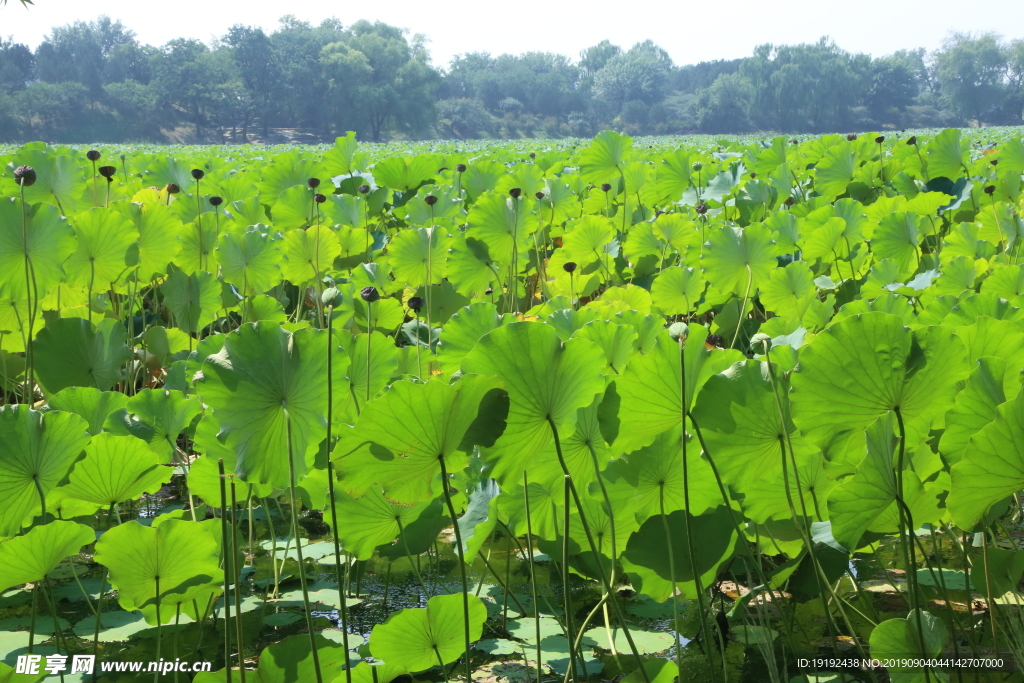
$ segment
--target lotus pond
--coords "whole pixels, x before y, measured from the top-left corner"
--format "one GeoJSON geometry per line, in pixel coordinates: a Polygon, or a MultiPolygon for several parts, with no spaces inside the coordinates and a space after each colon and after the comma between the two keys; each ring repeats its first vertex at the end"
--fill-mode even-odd
{"type": "Polygon", "coordinates": [[[1024,681],[1023,530],[1018,492],[1024,488],[1024,265],[1021,261],[1024,149],[1019,128],[764,139],[632,139],[608,130],[591,141],[360,145],[351,133],[331,147],[56,147],[37,142],[0,154],[0,539],[0,680],[390,683],[394,681],[861,682],[1024,681]],[[26,656],[96,655],[94,673],[17,671],[26,656]],[[209,672],[135,673],[103,670],[103,662],[208,661],[209,672]]]}

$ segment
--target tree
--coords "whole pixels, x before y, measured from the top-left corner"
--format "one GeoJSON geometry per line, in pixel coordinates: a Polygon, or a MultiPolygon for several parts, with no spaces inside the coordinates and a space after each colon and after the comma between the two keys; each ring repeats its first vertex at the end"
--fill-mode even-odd
{"type": "Polygon", "coordinates": [[[330,92],[330,99],[336,104],[337,130],[352,128],[365,130],[374,141],[381,141],[385,130],[391,128],[411,133],[423,131],[434,121],[433,92],[438,84],[438,76],[426,60],[425,51],[416,49],[416,40],[412,45],[405,39],[404,30],[379,22],[360,21],[350,27],[346,39],[324,46],[320,61],[330,92]],[[356,121],[356,126],[346,125],[345,120],[356,121]]]}
{"type": "Polygon", "coordinates": [[[701,130],[710,133],[738,133],[750,130],[749,108],[754,97],[754,89],[749,80],[738,74],[721,74],[711,86],[698,93],[697,110],[697,123],[701,130]]]}
{"type": "Polygon", "coordinates": [[[12,92],[24,89],[30,78],[34,61],[32,53],[26,45],[7,40],[0,39],[0,91],[12,92]]]}
{"type": "Polygon", "coordinates": [[[912,105],[919,90],[917,78],[911,66],[905,61],[895,56],[872,60],[870,74],[870,83],[865,94],[865,104],[875,122],[899,124],[902,120],[906,107],[912,105]]]}
{"type": "MultiPolygon", "coordinates": [[[[262,124],[263,135],[267,137],[269,130],[270,108],[274,98],[274,90],[280,76],[280,71],[273,43],[261,28],[253,28],[236,25],[229,29],[226,39],[227,44],[232,48],[231,53],[238,67],[240,75],[251,100],[256,103],[262,124]]],[[[242,132],[243,141],[247,141],[248,116],[246,116],[242,132]]]]}
{"type": "Polygon", "coordinates": [[[1004,77],[1007,66],[1007,56],[994,33],[977,34],[952,33],[946,40],[936,59],[938,80],[943,94],[949,101],[954,111],[967,118],[982,121],[986,115],[997,107],[1005,93],[1004,77]]]}
{"type": "Polygon", "coordinates": [[[594,97],[609,101],[618,111],[626,102],[638,100],[650,105],[663,99],[671,67],[671,62],[665,53],[648,42],[636,45],[629,51],[610,58],[594,77],[594,97]]]}

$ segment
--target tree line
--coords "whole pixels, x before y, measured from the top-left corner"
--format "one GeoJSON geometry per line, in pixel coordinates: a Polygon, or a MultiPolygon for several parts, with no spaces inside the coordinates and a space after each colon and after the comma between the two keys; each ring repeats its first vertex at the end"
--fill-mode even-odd
{"type": "Polygon", "coordinates": [[[132,31],[109,17],[57,27],[34,49],[0,38],[0,141],[105,142],[238,142],[327,139],[352,129],[364,140],[451,138],[585,137],[607,127],[634,134],[741,133],[752,131],[814,133],[893,128],[974,125],[1021,125],[1024,108],[1024,40],[1004,41],[994,34],[951,33],[938,51],[903,50],[878,58],[846,51],[825,37],[813,44],[757,46],[750,57],[677,66],[663,48],[648,40],[625,49],[606,40],[582,51],[577,59],[548,51],[516,55],[460,54],[443,68],[432,64],[425,37],[381,22],[359,21],[348,26],[333,18],[314,25],[289,15],[271,32],[238,24],[210,44],[181,37],[158,47],[140,43],[132,31]]]}

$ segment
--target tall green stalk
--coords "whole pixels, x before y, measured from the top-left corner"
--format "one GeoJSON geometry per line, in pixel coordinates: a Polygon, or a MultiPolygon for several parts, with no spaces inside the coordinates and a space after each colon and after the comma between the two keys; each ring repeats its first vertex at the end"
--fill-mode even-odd
{"type": "MultiPolygon", "coordinates": [[[[563,574],[567,576],[568,559],[567,554],[569,527],[569,497],[570,493],[576,507],[591,551],[596,558],[600,557],[599,550],[595,542],[578,493],[563,455],[557,428],[550,414],[547,419],[551,430],[559,463],[562,469],[566,488],[565,513],[565,525],[563,543],[563,574]]],[[[640,665],[639,669],[645,683],[650,683],[649,674],[642,665],[642,660],[633,639],[620,605],[613,595],[611,602],[634,659],[640,665]]],[[[596,564],[601,582],[605,591],[611,594],[612,588],[602,563],[598,561],[596,564]]]]}
{"type": "Polygon", "coordinates": [[[460,578],[462,585],[464,628],[464,633],[466,680],[472,682],[472,670],[470,652],[470,645],[471,639],[469,613],[469,592],[466,572],[464,552],[461,533],[451,498],[449,481],[443,454],[437,458],[440,465],[442,486],[444,491],[446,505],[454,527],[455,542],[459,561],[460,578]]]}
{"type": "MultiPolygon", "coordinates": [[[[336,505],[333,462],[330,456],[332,443],[333,409],[333,301],[328,305],[326,314],[327,334],[327,449],[328,453],[327,466],[328,490],[331,503],[331,515],[336,576],[338,586],[340,606],[339,613],[343,647],[346,653],[350,652],[348,633],[347,592],[342,576],[338,518],[336,505]]],[[[352,683],[351,668],[346,659],[345,666],[346,683],[352,683]]]]}
{"type": "Polygon", "coordinates": [[[316,674],[316,683],[323,683],[323,677],[321,672],[315,632],[311,614],[309,597],[304,565],[301,540],[299,534],[296,488],[296,477],[292,438],[292,428],[288,406],[284,404],[287,439],[287,451],[289,471],[289,488],[292,535],[295,540],[297,555],[300,584],[303,597],[303,604],[307,629],[309,634],[313,663],[316,674]]]}

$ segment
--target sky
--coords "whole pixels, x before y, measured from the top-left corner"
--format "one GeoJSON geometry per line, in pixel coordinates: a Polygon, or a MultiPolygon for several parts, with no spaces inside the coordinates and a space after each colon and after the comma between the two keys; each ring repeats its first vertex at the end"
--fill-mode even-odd
{"type": "Polygon", "coordinates": [[[334,15],[347,25],[359,19],[384,22],[426,35],[435,66],[445,67],[455,54],[484,51],[493,54],[551,51],[577,58],[581,50],[606,39],[625,48],[649,38],[665,49],[678,65],[748,56],[759,43],[789,44],[813,42],[826,34],[845,50],[880,56],[905,48],[937,49],[950,31],[973,32],[995,31],[1007,38],[1024,38],[1024,3],[1019,0],[986,0],[982,9],[956,0],[785,0],[776,4],[762,0],[650,0],[520,3],[425,2],[421,0],[379,0],[373,3],[350,3],[200,0],[102,0],[38,0],[26,10],[18,0],[10,0],[0,8],[0,37],[10,37],[33,48],[56,26],[107,15],[135,31],[140,41],[157,46],[177,37],[197,38],[209,42],[237,23],[274,30],[280,17],[289,13],[313,23],[334,15]]]}

